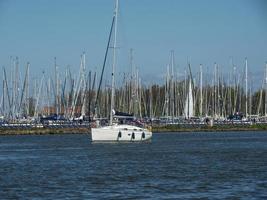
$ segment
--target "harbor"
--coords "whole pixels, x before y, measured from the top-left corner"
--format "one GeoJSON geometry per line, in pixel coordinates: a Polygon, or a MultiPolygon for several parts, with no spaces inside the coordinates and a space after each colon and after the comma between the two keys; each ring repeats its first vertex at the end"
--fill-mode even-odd
{"type": "Polygon", "coordinates": [[[75,66],[75,71],[69,66],[63,66],[55,56],[53,60],[52,72],[48,73],[44,70],[34,79],[30,73],[31,69],[30,61],[22,64],[18,56],[10,56],[9,66],[4,66],[3,70],[0,105],[0,131],[7,133],[9,129],[24,132],[35,132],[33,130],[40,132],[49,133],[53,130],[62,130],[57,132],[65,133],[72,129],[82,133],[87,129],[94,137],[94,131],[106,131],[99,127],[109,127],[110,131],[116,127],[114,134],[116,140],[118,132],[121,134],[119,126],[126,131],[125,136],[131,134],[132,130],[138,130],[152,137],[149,126],[155,131],[165,130],[175,131],[214,130],[246,130],[263,129],[267,123],[267,62],[262,61],[260,72],[261,76],[253,76],[251,72],[253,68],[249,63],[249,57],[244,57],[243,62],[236,64],[233,57],[229,57],[228,71],[224,70],[225,66],[217,62],[204,64],[192,65],[188,58],[186,64],[177,63],[175,59],[176,55],[174,50],[169,51],[169,60],[166,64],[165,71],[160,80],[155,80],[148,83],[146,79],[140,72],[135,63],[135,52],[132,47],[128,50],[129,56],[128,65],[123,73],[116,73],[118,51],[117,47],[118,11],[119,5],[116,1],[102,67],[93,69],[87,61],[87,56],[85,52],[80,55],[79,66],[75,66]],[[128,128],[124,127],[127,122],[130,126],[128,128]]]}
{"type": "Polygon", "coordinates": [[[60,199],[175,199],[179,200],[204,199],[267,199],[267,155],[267,14],[267,3],[263,1],[226,0],[222,1],[197,0],[148,0],[144,1],[120,0],[38,1],[34,0],[20,1],[0,1],[0,179],[0,199],[8,200],[21,199],[51,200],[60,199]]]}
{"type": "MultiPolygon", "coordinates": [[[[137,71],[133,71],[123,83],[115,88],[114,106],[119,114],[113,116],[118,122],[137,121],[144,125],[152,126],[154,130],[160,131],[160,127],[172,127],[171,130],[179,131],[179,129],[198,130],[207,127],[241,128],[262,127],[267,123],[267,80],[266,76],[267,64],[262,70],[264,75],[259,82],[263,82],[261,88],[253,88],[247,84],[251,81],[248,75],[248,59],[244,60],[243,73],[237,73],[237,67],[233,64],[233,70],[227,78],[220,71],[219,65],[215,63],[213,71],[204,73],[202,64],[197,72],[192,72],[190,62],[185,68],[185,74],[183,78],[176,76],[174,62],[174,54],[172,50],[170,58],[171,65],[168,65],[164,84],[155,83],[151,85],[142,84],[142,80],[137,71]],[[208,79],[209,74],[213,74],[212,78],[208,79]],[[126,114],[128,118],[120,115],[126,114]]],[[[0,132],[8,130],[21,130],[62,129],[62,133],[66,129],[89,130],[98,120],[101,125],[107,123],[110,114],[111,88],[107,86],[103,87],[97,87],[97,73],[86,68],[85,59],[84,52],[81,56],[80,72],[73,79],[68,68],[67,72],[59,71],[56,59],[54,61],[55,77],[48,77],[43,73],[41,81],[29,85],[30,73],[29,62],[25,71],[20,71],[21,67],[17,58],[12,58],[10,76],[9,78],[5,68],[3,68],[1,102],[0,132]],[[25,74],[23,81],[17,77],[20,73],[25,74]]]]}
{"type": "MultiPolygon", "coordinates": [[[[240,121],[236,122],[230,121],[214,121],[212,127],[210,123],[197,121],[195,122],[191,121],[187,121],[176,123],[166,123],[166,121],[159,122],[159,120],[155,120],[150,122],[151,130],[156,133],[165,132],[183,133],[184,132],[214,132],[237,131],[262,131],[267,130],[267,122],[240,121]]],[[[0,135],[33,135],[62,134],[91,134],[91,123],[87,122],[78,123],[68,122],[54,122],[50,122],[50,124],[34,123],[33,124],[27,123],[9,123],[1,124],[0,129],[0,135]]],[[[149,124],[147,122],[143,124],[149,124]]]]}

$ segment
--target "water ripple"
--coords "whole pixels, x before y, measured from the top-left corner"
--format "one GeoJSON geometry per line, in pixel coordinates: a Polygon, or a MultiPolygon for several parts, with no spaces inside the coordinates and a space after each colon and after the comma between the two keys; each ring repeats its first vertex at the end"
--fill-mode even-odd
{"type": "Polygon", "coordinates": [[[68,135],[28,136],[8,136],[1,138],[0,149],[0,195],[2,199],[266,199],[267,177],[266,165],[267,161],[267,135],[260,132],[255,133],[245,132],[235,133],[214,133],[154,134],[152,143],[142,144],[129,143],[125,144],[91,144],[88,135],[68,135]]]}

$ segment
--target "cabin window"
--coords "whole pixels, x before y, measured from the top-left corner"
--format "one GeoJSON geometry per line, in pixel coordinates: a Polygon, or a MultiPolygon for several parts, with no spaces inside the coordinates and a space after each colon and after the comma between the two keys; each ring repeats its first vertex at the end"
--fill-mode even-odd
{"type": "Polygon", "coordinates": [[[132,139],[135,139],[135,133],[133,131],[132,135],[132,139]]]}
{"type": "Polygon", "coordinates": [[[143,131],[142,133],[142,139],[146,138],[145,137],[145,133],[143,131]]]}
{"type": "Polygon", "coordinates": [[[122,134],[119,130],[118,137],[119,138],[123,137],[122,136],[122,134]]]}

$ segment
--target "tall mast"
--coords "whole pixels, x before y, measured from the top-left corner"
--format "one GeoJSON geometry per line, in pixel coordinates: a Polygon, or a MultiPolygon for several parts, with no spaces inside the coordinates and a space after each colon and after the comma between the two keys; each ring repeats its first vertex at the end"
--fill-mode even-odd
{"type": "Polygon", "coordinates": [[[137,106],[138,100],[138,84],[137,69],[134,64],[134,59],[133,50],[131,47],[130,52],[130,56],[131,74],[131,96],[130,109],[132,113],[133,111],[134,116],[137,116],[138,114],[138,104],[137,106]]]}
{"type": "Polygon", "coordinates": [[[81,60],[82,64],[82,72],[81,76],[82,80],[81,78],[82,87],[81,92],[82,102],[82,106],[81,115],[84,116],[85,116],[86,112],[85,110],[86,98],[86,87],[87,89],[86,85],[87,83],[86,79],[85,66],[85,52],[83,52],[81,60]]]}
{"type": "Polygon", "coordinates": [[[265,64],[265,116],[267,116],[267,61],[265,64]]]}
{"type": "Polygon", "coordinates": [[[202,117],[203,103],[202,87],[202,64],[200,64],[200,116],[202,117]]]}
{"type": "Polygon", "coordinates": [[[151,83],[149,90],[149,99],[150,103],[149,104],[149,116],[151,120],[153,117],[153,110],[152,112],[153,106],[152,105],[153,101],[152,100],[153,96],[152,93],[153,95],[152,90],[152,85],[151,83]]]}
{"type": "Polygon", "coordinates": [[[170,110],[171,108],[171,114],[170,112],[172,119],[173,122],[174,118],[174,112],[175,108],[174,101],[174,50],[171,50],[171,73],[170,88],[170,97],[171,105],[170,110]]]}
{"type": "MultiPolygon", "coordinates": [[[[187,94],[186,95],[187,91],[186,93],[187,89],[186,91],[187,85],[187,72],[185,68],[184,73],[184,86],[183,90],[185,91],[183,91],[184,97],[183,98],[185,102],[184,103],[185,107],[186,106],[186,102],[187,94]]],[[[186,118],[186,113],[184,113],[184,114],[186,118]]]]}
{"type": "Polygon", "coordinates": [[[26,100],[25,98],[26,106],[26,115],[28,118],[30,113],[29,110],[29,94],[30,96],[29,91],[29,76],[30,64],[28,61],[27,65],[27,69],[26,74],[27,74],[26,85],[26,100]]]}
{"type": "Polygon", "coordinates": [[[245,114],[247,118],[248,116],[248,67],[247,58],[245,58],[245,114]]]}
{"type": "Polygon", "coordinates": [[[47,88],[48,92],[47,94],[48,100],[47,104],[48,102],[48,113],[47,113],[49,117],[51,113],[50,112],[50,98],[51,84],[51,80],[49,77],[48,82],[48,90],[47,88]]]}
{"type": "Polygon", "coordinates": [[[18,115],[18,106],[19,92],[18,94],[19,88],[19,71],[18,73],[19,69],[18,70],[19,66],[19,60],[17,56],[16,58],[15,65],[14,80],[14,89],[13,87],[14,93],[14,100],[13,111],[14,117],[18,115]]]}
{"type": "Polygon", "coordinates": [[[119,0],[116,0],[116,2],[114,14],[115,23],[114,26],[114,32],[113,55],[112,73],[112,79],[111,102],[110,116],[110,120],[109,124],[112,125],[113,116],[114,102],[115,86],[115,80],[114,75],[115,71],[116,59],[116,53],[117,33],[117,22],[118,6],[119,0]]]}
{"type": "Polygon", "coordinates": [[[233,69],[234,83],[234,95],[233,93],[234,97],[234,100],[233,105],[234,103],[233,108],[233,112],[234,114],[237,110],[237,100],[238,90],[237,81],[236,68],[237,70],[236,65],[233,65],[233,69]]]}
{"type": "Polygon", "coordinates": [[[133,50],[131,47],[130,52],[130,61],[131,73],[130,88],[130,95],[131,99],[130,97],[129,113],[133,111],[132,110],[134,111],[134,100],[132,98],[134,94],[134,76],[133,61],[133,50]]]}
{"type": "Polygon", "coordinates": [[[218,68],[217,64],[215,61],[214,68],[214,117],[217,118],[217,109],[218,103],[217,105],[218,95],[218,89],[217,85],[218,87],[217,83],[218,79],[217,80],[218,76],[217,78],[218,72],[217,73],[218,68]]]}
{"type": "Polygon", "coordinates": [[[253,115],[252,114],[252,80],[250,80],[249,94],[249,116],[253,115]]]}
{"type": "Polygon", "coordinates": [[[2,101],[2,106],[3,110],[2,110],[4,118],[5,116],[6,118],[5,113],[5,81],[3,80],[5,80],[4,76],[5,78],[4,73],[4,69],[3,72],[3,78],[2,85],[3,83],[2,87],[3,86],[2,94],[3,92],[2,101]]]}
{"type": "Polygon", "coordinates": [[[58,97],[58,68],[56,58],[55,56],[54,60],[55,74],[55,105],[56,113],[57,117],[59,113],[58,104],[59,103],[58,100],[59,100],[58,97]]]}
{"type": "Polygon", "coordinates": [[[169,65],[167,65],[167,73],[166,80],[165,95],[165,101],[166,105],[165,110],[165,116],[169,116],[169,102],[170,104],[169,97],[169,78],[170,80],[169,76],[170,77],[169,73],[170,75],[169,69],[169,65]]]}

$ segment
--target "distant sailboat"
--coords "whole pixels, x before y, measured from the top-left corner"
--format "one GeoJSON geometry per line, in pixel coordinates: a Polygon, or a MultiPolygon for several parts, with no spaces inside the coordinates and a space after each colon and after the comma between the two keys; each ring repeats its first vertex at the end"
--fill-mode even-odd
{"type": "MultiPolygon", "coordinates": [[[[113,54],[112,77],[112,87],[111,98],[110,119],[109,124],[110,125],[101,127],[91,128],[91,134],[93,143],[94,142],[137,142],[150,140],[152,136],[152,132],[149,130],[145,128],[140,126],[123,124],[114,123],[113,118],[115,114],[114,109],[114,103],[115,85],[114,74],[115,70],[116,58],[116,46],[117,24],[118,4],[118,0],[116,0],[115,10],[112,22],[111,30],[110,32],[111,34],[114,30],[114,37],[113,39],[114,43],[112,49],[113,47],[113,54]]],[[[108,46],[107,50],[109,50],[110,34],[109,39],[108,46]]],[[[105,65],[105,60],[104,62],[104,67],[105,65]]],[[[105,58],[106,60],[106,55],[105,58]]],[[[106,52],[107,55],[107,51],[106,52]]]]}
{"type": "Polygon", "coordinates": [[[184,111],[184,115],[186,119],[189,119],[194,116],[194,108],[193,97],[192,84],[190,79],[189,82],[188,92],[185,103],[184,111]]]}

